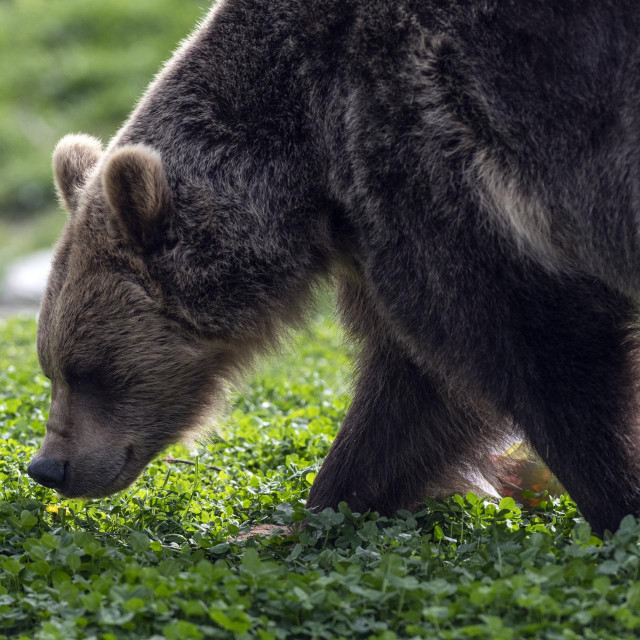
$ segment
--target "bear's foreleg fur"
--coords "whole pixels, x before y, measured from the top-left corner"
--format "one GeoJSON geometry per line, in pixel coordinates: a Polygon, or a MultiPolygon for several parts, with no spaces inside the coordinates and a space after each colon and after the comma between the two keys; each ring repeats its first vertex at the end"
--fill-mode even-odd
{"type": "Polygon", "coordinates": [[[336,506],[343,500],[354,510],[361,512],[371,509],[388,515],[402,507],[415,507],[425,496],[474,488],[472,476],[479,471],[489,480],[494,469],[488,455],[510,431],[510,424],[465,402],[434,376],[424,372],[395,340],[361,286],[347,281],[341,287],[340,299],[343,317],[351,335],[360,345],[357,370],[358,374],[353,401],[338,435],[310,492],[308,506],[315,510],[336,506]]]}

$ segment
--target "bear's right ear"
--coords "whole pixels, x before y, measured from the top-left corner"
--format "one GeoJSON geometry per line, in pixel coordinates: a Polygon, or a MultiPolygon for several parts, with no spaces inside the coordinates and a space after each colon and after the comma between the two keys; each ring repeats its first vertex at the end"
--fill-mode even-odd
{"type": "Polygon", "coordinates": [[[99,140],[88,135],[68,135],[61,139],[53,152],[53,169],[56,186],[61,203],[72,216],[76,212],[79,196],[88,174],[98,162],[102,155],[102,146],[99,140]]]}
{"type": "Polygon", "coordinates": [[[171,198],[160,154],[152,148],[142,145],[128,145],[115,150],[106,161],[103,176],[103,183],[107,200],[114,214],[113,219],[116,229],[143,250],[151,250],[166,237],[164,224],[170,207],[171,198]]]}

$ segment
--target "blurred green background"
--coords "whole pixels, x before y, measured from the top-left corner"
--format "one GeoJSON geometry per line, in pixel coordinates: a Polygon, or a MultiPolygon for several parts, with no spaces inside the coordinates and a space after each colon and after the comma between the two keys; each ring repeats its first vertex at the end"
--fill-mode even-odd
{"type": "Polygon", "coordinates": [[[0,277],[9,264],[19,256],[52,245],[64,221],[64,214],[56,205],[49,158],[56,143],[65,133],[82,132],[97,136],[105,142],[115,133],[161,65],[211,5],[203,0],[0,0],[0,277]]]}

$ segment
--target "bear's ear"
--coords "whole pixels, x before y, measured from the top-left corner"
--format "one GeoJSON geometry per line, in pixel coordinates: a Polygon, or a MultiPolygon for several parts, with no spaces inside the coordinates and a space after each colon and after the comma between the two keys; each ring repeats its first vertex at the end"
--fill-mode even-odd
{"type": "Polygon", "coordinates": [[[88,174],[98,162],[102,155],[102,146],[99,140],[88,135],[78,134],[80,135],[68,135],[61,139],[53,152],[53,169],[56,187],[61,203],[72,216],[76,212],[79,196],[88,174]]]}
{"type": "Polygon", "coordinates": [[[114,213],[116,226],[143,249],[152,249],[162,238],[164,224],[170,205],[170,193],[159,153],[148,147],[141,145],[130,145],[116,150],[107,160],[103,176],[103,182],[107,200],[114,213]]]}

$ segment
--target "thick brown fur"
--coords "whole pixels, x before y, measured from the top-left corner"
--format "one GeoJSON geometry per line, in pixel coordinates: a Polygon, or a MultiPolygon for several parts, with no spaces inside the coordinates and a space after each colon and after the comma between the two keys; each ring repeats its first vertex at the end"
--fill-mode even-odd
{"type": "Polygon", "coordinates": [[[223,0],[167,64],[95,166],[95,146],[63,143],[54,165],[62,200],[72,214],[60,243],[41,314],[38,349],[43,368],[53,381],[54,397],[48,433],[40,455],[69,463],[60,490],[67,495],[103,495],[129,483],[155,453],[197,424],[210,400],[218,403],[225,380],[305,315],[314,284],[337,274],[344,320],[361,349],[353,405],[310,493],[309,506],[317,510],[345,500],[358,509],[392,510],[418,502],[427,490],[478,464],[515,429],[521,430],[573,496],[596,529],[615,528],[625,513],[640,513],[637,298],[640,287],[639,207],[640,179],[640,4],[631,0],[459,0],[339,0],[223,0]]]}

